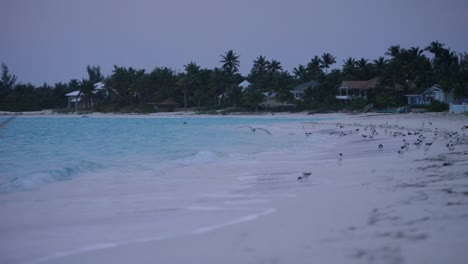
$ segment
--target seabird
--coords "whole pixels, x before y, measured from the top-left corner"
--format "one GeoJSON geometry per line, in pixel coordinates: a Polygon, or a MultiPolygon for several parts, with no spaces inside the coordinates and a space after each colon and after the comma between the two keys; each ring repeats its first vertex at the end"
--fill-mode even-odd
{"type": "Polygon", "coordinates": [[[257,130],[261,130],[265,132],[270,135],[271,135],[271,133],[265,129],[261,128],[257,128],[259,127],[255,128],[250,126],[241,126],[237,128],[247,127],[248,128],[253,132],[255,132],[257,130]]]}
{"type": "Polygon", "coordinates": [[[399,157],[402,158],[403,156],[404,151],[402,150],[398,150],[399,157]]]}
{"type": "Polygon", "coordinates": [[[307,181],[309,177],[312,173],[310,172],[303,172],[301,177],[300,175],[297,179],[299,181],[307,181]]]}

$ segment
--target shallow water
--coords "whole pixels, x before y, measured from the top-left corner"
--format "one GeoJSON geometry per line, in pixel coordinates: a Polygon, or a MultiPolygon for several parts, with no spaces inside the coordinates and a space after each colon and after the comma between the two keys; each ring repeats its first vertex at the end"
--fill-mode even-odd
{"type": "MultiPolygon", "coordinates": [[[[254,187],[258,179],[256,163],[270,154],[303,151],[323,143],[322,137],[288,136],[290,130],[281,124],[294,122],[313,121],[318,119],[290,118],[179,117],[175,118],[134,117],[18,117],[0,130],[0,207],[2,214],[0,221],[0,263],[40,263],[60,257],[129,244],[160,240],[202,233],[252,220],[275,211],[268,203],[276,196],[254,187]],[[266,129],[273,135],[258,130],[254,133],[243,124],[266,129]]],[[[277,195],[281,196],[288,191],[288,187],[282,187],[277,195]]],[[[295,180],[285,185],[291,187],[295,180]]],[[[284,174],[291,176],[291,171],[284,174]]]]}
{"type": "Polygon", "coordinates": [[[100,117],[83,118],[79,117],[17,117],[0,130],[0,193],[4,193],[36,189],[46,184],[88,175],[98,176],[103,175],[119,175],[123,177],[156,176],[163,174],[169,168],[229,159],[248,159],[250,155],[269,151],[302,149],[309,146],[311,139],[299,137],[279,137],[275,136],[286,131],[273,131],[268,125],[291,122],[314,121],[318,119],[265,118],[203,117],[190,118],[114,117],[110,118],[100,117]],[[260,130],[253,133],[242,124],[269,129],[273,136],[271,136],[260,130]]]}

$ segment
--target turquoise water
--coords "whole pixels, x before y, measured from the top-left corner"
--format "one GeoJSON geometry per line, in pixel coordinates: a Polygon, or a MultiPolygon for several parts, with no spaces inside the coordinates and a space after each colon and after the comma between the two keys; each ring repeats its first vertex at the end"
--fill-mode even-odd
{"type": "Polygon", "coordinates": [[[184,166],[200,163],[214,162],[226,159],[244,159],[256,154],[267,151],[288,150],[305,147],[306,137],[280,137],[278,134],[287,132],[270,130],[270,124],[310,121],[315,119],[210,117],[184,118],[109,118],[93,117],[89,118],[71,117],[17,117],[0,130],[0,193],[31,190],[47,184],[87,175],[99,176],[109,174],[118,174],[124,177],[136,177],[140,175],[159,176],[167,169],[174,166],[184,166]],[[268,129],[273,135],[268,135],[262,131],[252,132],[247,128],[237,128],[242,125],[251,125],[268,129]]]}

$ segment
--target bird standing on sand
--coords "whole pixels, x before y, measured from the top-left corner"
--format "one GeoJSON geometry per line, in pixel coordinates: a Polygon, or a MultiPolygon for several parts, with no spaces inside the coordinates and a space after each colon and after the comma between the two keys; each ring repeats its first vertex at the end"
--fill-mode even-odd
{"type": "Polygon", "coordinates": [[[252,132],[255,132],[257,130],[261,130],[270,135],[271,135],[271,133],[265,129],[261,128],[256,128],[249,126],[241,126],[236,128],[240,128],[245,127],[249,128],[252,132]]]}
{"type": "Polygon", "coordinates": [[[338,161],[338,165],[342,165],[343,158],[343,154],[341,153],[339,153],[338,161]]]}
{"type": "Polygon", "coordinates": [[[398,150],[399,157],[402,158],[403,158],[404,151],[400,149],[401,150],[398,150]]]}
{"type": "Polygon", "coordinates": [[[383,145],[381,144],[379,144],[378,148],[380,152],[383,150],[383,145]]]}
{"type": "Polygon", "coordinates": [[[424,152],[425,150],[424,154],[427,154],[429,150],[429,149],[433,143],[434,142],[427,142],[425,145],[425,147],[424,152]]]}

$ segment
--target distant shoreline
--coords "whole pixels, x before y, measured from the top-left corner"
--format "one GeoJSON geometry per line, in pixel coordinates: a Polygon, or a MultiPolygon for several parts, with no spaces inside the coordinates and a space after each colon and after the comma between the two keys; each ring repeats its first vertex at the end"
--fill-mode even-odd
{"type": "Polygon", "coordinates": [[[229,117],[250,117],[273,118],[279,117],[284,118],[311,117],[327,117],[334,116],[338,117],[351,116],[357,116],[364,117],[373,116],[414,115],[419,117],[428,116],[434,117],[435,116],[464,116],[464,113],[435,112],[415,113],[378,113],[376,112],[360,113],[332,112],[328,113],[310,113],[309,111],[297,112],[234,112],[226,114],[218,114],[200,113],[193,111],[159,112],[157,113],[105,113],[101,112],[81,113],[58,113],[53,110],[40,110],[42,111],[19,112],[0,111],[0,116],[5,116],[16,115],[19,117],[23,116],[60,117],[182,117],[229,117]]]}

